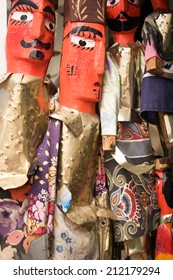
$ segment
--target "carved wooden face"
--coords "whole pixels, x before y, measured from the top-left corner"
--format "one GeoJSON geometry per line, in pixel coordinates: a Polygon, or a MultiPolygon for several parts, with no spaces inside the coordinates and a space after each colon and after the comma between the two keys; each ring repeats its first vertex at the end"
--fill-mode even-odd
{"type": "Polygon", "coordinates": [[[35,74],[35,72],[37,76],[44,76],[46,72],[49,62],[53,52],[54,33],[55,21],[55,10],[54,6],[50,1],[46,0],[13,0],[12,6],[9,17],[8,27],[6,40],[7,68],[9,72],[23,72],[23,64],[25,69],[29,71],[29,74],[35,74]]]}
{"type": "Polygon", "coordinates": [[[139,0],[107,0],[106,11],[107,23],[110,29],[117,32],[128,31],[133,29],[137,27],[140,21],[140,9],[139,0]]]}
{"type": "Polygon", "coordinates": [[[105,29],[104,25],[96,23],[72,22],[68,22],[65,27],[64,32],[62,55],[61,65],[60,70],[60,102],[68,104],[69,93],[75,99],[79,99],[97,102],[99,101],[101,90],[102,77],[104,70],[105,48],[105,29]]]}

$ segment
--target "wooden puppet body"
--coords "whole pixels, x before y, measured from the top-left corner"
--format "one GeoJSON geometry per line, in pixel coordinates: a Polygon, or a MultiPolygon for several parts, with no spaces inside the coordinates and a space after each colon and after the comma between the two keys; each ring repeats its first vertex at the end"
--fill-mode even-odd
{"type": "Polygon", "coordinates": [[[150,213],[146,208],[150,209],[152,202],[150,199],[154,196],[155,190],[154,184],[155,184],[154,176],[152,176],[152,167],[153,155],[147,124],[140,119],[137,100],[140,96],[140,86],[142,75],[142,69],[139,67],[143,61],[143,56],[141,48],[135,44],[128,46],[117,46],[118,53],[113,55],[112,52],[107,54],[106,68],[103,80],[103,97],[100,106],[102,131],[103,135],[116,135],[116,144],[115,151],[109,152],[105,152],[105,164],[107,172],[107,177],[111,199],[111,206],[114,213],[116,213],[116,221],[114,221],[115,241],[123,241],[142,236],[151,231],[156,227],[157,223],[153,225],[151,222],[158,211],[156,201],[150,213]],[[123,65],[131,66],[132,64],[128,64],[129,61],[133,62],[134,77],[129,66],[129,73],[126,68],[124,76],[118,65],[123,65]],[[128,227],[130,230],[130,224],[135,229],[133,233],[128,232],[128,227]],[[148,199],[147,205],[142,202],[145,195],[148,199]],[[132,212],[126,213],[126,209],[132,208],[132,212]],[[116,59],[121,57],[121,61],[117,63],[116,59]],[[144,166],[147,161],[150,166],[144,166]],[[117,178],[122,177],[122,182],[117,178]],[[145,220],[146,226],[142,227],[145,220]],[[153,228],[147,227],[152,224],[153,228]],[[125,81],[121,85],[120,81],[125,81]],[[134,208],[129,206],[134,204],[134,208]],[[144,210],[146,217],[143,216],[144,210]],[[112,123],[108,120],[114,120],[112,123]],[[125,54],[121,55],[123,51],[125,54]],[[137,56],[135,58],[134,52],[137,56]],[[139,90],[137,96],[137,89],[139,90]],[[136,103],[134,101],[136,97],[136,103]]]}
{"type": "Polygon", "coordinates": [[[66,22],[64,30],[64,37],[62,51],[62,58],[60,68],[60,94],[59,109],[52,114],[62,121],[61,148],[57,180],[59,190],[67,188],[71,192],[74,205],[90,204],[92,199],[92,195],[94,180],[96,172],[99,130],[99,118],[95,111],[96,103],[99,99],[103,70],[104,60],[104,52],[105,34],[104,25],[96,23],[79,22],[79,18],[77,22],[66,22]],[[101,65],[98,63],[101,59],[101,65]],[[90,67],[92,64],[92,70],[90,67]]]}
{"type": "Polygon", "coordinates": [[[60,69],[60,94],[59,109],[52,114],[63,121],[62,127],[61,150],[57,180],[59,189],[66,187],[72,194],[74,204],[78,205],[91,203],[93,185],[96,172],[99,130],[99,118],[96,112],[96,104],[100,97],[100,91],[104,66],[105,32],[105,28],[103,24],[82,22],[77,18],[78,22],[66,22],[64,30],[64,37],[62,51],[62,57],[60,69]]]}
{"type": "MultiPolygon", "coordinates": [[[[105,46],[105,27],[104,23],[105,1],[71,1],[67,0],[64,4],[64,31],[62,51],[62,56],[60,68],[60,83],[59,108],[52,113],[50,116],[62,121],[61,135],[59,149],[59,155],[57,173],[57,194],[55,211],[54,236],[52,256],[53,259],[99,259],[103,257],[106,246],[100,247],[98,228],[99,218],[112,217],[111,211],[102,204],[98,204],[94,198],[94,185],[96,174],[98,158],[99,140],[99,117],[96,113],[96,104],[100,98],[102,83],[102,77],[104,70],[105,46]],[[66,243],[66,238],[70,239],[70,243],[66,243]],[[66,236],[63,234],[65,229],[66,236]]],[[[101,239],[100,244],[104,244],[101,239]]]]}
{"type": "Polygon", "coordinates": [[[0,187],[7,188],[11,188],[20,186],[28,180],[27,176],[33,162],[36,150],[45,133],[48,124],[49,104],[49,95],[44,82],[44,78],[53,52],[55,18],[55,1],[51,0],[49,2],[42,0],[23,3],[22,1],[12,0],[12,5],[9,17],[6,41],[7,73],[9,73],[1,81],[1,101],[0,105],[1,111],[0,115],[1,119],[1,156],[0,183],[0,187]]]}
{"type": "MultiPolygon", "coordinates": [[[[26,256],[28,251],[27,220],[28,195],[32,188],[31,185],[32,182],[28,182],[30,175],[34,173],[39,161],[36,155],[37,148],[42,141],[47,129],[49,112],[49,94],[54,94],[55,87],[51,93],[50,89],[52,84],[45,76],[51,58],[53,53],[55,16],[55,11],[57,4],[57,0],[34,0],[30,1],[12,0],[11,10],[9,16],[6,40],[7,73],[0,78],[0,127],[1,131],[0,144],[0,204],[0,220],[1,228],[0,235],[1,259],[20,259],[35,258],[33,255],[26,256]]],[[[36,205],[40,202],[37,196],[36,205]]]]}

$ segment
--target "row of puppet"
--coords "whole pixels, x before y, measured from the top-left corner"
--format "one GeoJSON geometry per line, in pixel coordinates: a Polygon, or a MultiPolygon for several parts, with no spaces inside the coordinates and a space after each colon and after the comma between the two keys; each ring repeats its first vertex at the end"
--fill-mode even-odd
{"type": "Polygon", "coordinates": [[[153,0],[96,0],[64,0],[64,27],[59,88],[58,93],[46,76],[47,68],[53,53],[56,12],[58,1],[54,0],[13,0],[9,18],[6,44],[7,64],[7,73],[1,77],[0,90],[0,126],[1,132],[0,155],[0,239],[1,251],[0,258],[9,259],[115,259],[117,244],[121,244],[125,256],[119,256],[120,259],[173,259],[173,245],[171,233],[172,213],[171,186],[172,180],[170,172],[165,173],[165,169],[171,170],[170,153],[172,145],[172,122],[173,104],[171,93],[173,88],[172,75],[172,52],[170,43],[171,39],[172,14],[167,1],[153,0]],[[113,43],[106,51],[107,31],[112,39],[113,43]],[[141,40],[136,40],[136,34],[141,23],[141,40]],[[152,234],[157,231],[156,244],[152,238],[152,234]],[[156,247],[155,255],[150,253],[156,247]],[[151,14],[148,8],[148,3],[151,7],[151,14]],[[141,17],[144,10],[146,17],[141,17]],[[169,241],[169,245],[165,242],[165,238],[169,241]]]}

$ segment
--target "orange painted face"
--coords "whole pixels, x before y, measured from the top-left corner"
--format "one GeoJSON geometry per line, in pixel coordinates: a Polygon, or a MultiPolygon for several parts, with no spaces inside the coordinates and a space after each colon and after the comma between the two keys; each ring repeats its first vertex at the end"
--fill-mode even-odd
{"type": "Polygon", "coordinates": [[[105,49],[105,29],[104,25],[96,23],[74,22],[68,22],[65,27],[64,32],[62,55],[61,65],[60,70],[60,104],[68,107],[75,108],[81,111],[85,111],[85,108],[79,108],[77,100],[82,100],[92,102],[98,102],[100,98],[101,89],[102,83],[102,76],[104,71],[105,49]]]}
{"type": "Polygon", "coordinates": [[[140,9],[139,0],[107,0],[106,9],[106,11],[107,23],[110,29],[110,30],[118,32],[127,31],[129,31],[137,27],[140,21],[140,9]]]}
{"type": "Polygon", "coordinates": [[[9,17],[8,27],[6,41],[7,67],[8,72],[29,74],[37,76],[44,77],[53,52],[54,33],[55,21],[55,9],[53,5],[50,1],[46,0],[14,0],[9,17]]]}

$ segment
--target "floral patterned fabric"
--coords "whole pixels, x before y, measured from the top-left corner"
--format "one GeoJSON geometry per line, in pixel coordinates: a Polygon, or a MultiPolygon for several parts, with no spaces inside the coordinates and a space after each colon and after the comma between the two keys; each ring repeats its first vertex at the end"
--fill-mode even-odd
{"type": "MultiPolygon", "coordinates": [[[[155,177],[152,170],[147,173],[136,174],[128,171],[120,165],[116,161],[112,156],[111,153],[105,153],[105,161],[106,172],[109,188],[111,208],[117,219],[114,223],[114,237],[117,242],[131,239],[142,236],[156,229],[159,223],[159,209],[157,205],[155,181],[155,177]]],[[[137,165],[146,162],[150,163],[153,159],[151,145],[146,125],[145,123],[141,124],[125,122],[123,123],[119,123],[119,133],[117,139],[117,147],[122,150],[123,153],[126,157],[127,161],[133,165],[137,165]]]]}
{"type": "Polygon", "coordinates": [[[7,260],[19,258],[20,254],[27,254],[28,250],[27,229],[27,209],[28,203],[27,198],[28,194],[31,189],[31,184],[27,183],[26,185],[15,189],[10,189],[5,191],[2,189],[0,189],[0,260],[7,260]]]}
{"type": "Polygon", "coordinates": [[[46,134],[42,143],[38,148],[37,153],[38,165],[29,183],[19,188],[6,190],[0,189],[0,242],[1,248],[0,255],[0,259],[23,259],[27,254],[29,249],[28,240],[30,235],[41,235],[52,232],[53,228],[53,220],[56,190],[56,182],[57,160],[58,153],[61,122],[57,120],[51,119],[46,134]]]}
{"type": "Polygon", "coordinates": [[[65,213],[64,213],[55,205],[54,226],[54,237],[52,247],[52,259],[57,260],[76,260],[99,259],[99,250],[98,252],[99,247],[97,235],[97,223],[88,223],[85,225],[80,226],[73,222],[69,220],[65,213]]]}
{"type": "Polygon", "coordinates": [[[28,231],[29,235],[36,234],[43,234],[52,232],[53,228],[53,221],[54,209],[56,193],[56,184],[57,164],[59,145],[60,130],[61,126],[61,122],[55,119],[51,118],[49,124],[46,134],[42,143],[38,148],[37,155],[39,162],[38,166],[33,179],[33,183],[31,192],[29,196],[28,219],[27,223],[28,227],[28,231]]]}

